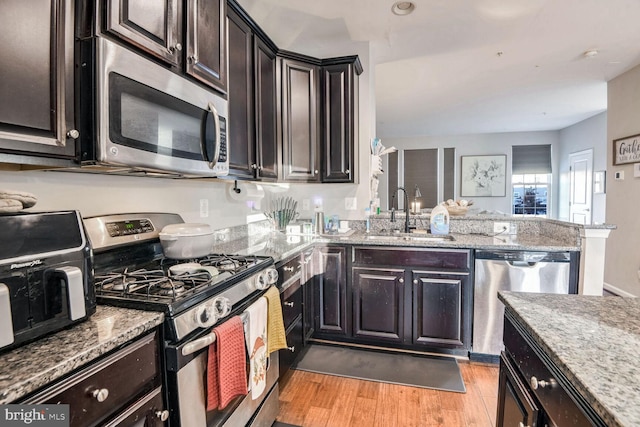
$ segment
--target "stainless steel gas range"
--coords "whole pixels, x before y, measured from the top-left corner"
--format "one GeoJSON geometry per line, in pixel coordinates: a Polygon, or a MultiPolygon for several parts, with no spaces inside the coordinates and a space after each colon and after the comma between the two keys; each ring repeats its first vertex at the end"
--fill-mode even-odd
{"type": "Polygon", "coordinates": [[[212,327],[219,325],[232,316],[241,314],[264,294],[266,289],[278,281],[272,257],[214,254],[193,260],[175,260],[164,257],[158,235],[164,226],[184,222],[179,215],[159,213],[135,213],[84,218],[84,224],[94,249],[95,291],[98,304],[114,305],[138,309],[164,312],[165,318],[163,328],[164,342],[166,399],[170,410],[169,425],[189,427],[206,426],[271,425],[278,411],[278,352],[272,353],[267,372],[267,385],[261,399],[252,399],[250,395],[239,397],[222,410],[207,411],[206,398],[207,350],[212,341],[212,327]]]}

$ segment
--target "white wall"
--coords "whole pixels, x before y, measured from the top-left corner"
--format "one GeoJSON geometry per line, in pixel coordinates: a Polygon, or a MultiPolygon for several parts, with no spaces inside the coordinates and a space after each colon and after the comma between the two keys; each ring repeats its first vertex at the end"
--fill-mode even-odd
{"type": "Polygon", "coordinates": [[[640,240],[640,218],[636,210],[640,200],[640,178],[633,178],[633,164],[613,166],[613,140],[638,134],[640,133],[640,65],[608,82],[607,144],[607,178],[606,222],[616,225],[617,229],[612,231],[607,241],[605,272],[605,283],[634,295],[640,296],[640,279],[638,275],[640,268],[640,250],[638,244],[640,240]],[[624,172],[624,180],[611,179],[617,171],[624,172]]]}
{"type": "MultiPolygon", "coordinates": [[[[559,160],[559,189],[558,219],[568,221],[569,217],[570,184],[569,169],[569,156],[573,153],[589,149],[593,149],[593,172],[606,170],[607,164],[607,113],[603,112],[592,117],[560,131],[559,160]]],[[[606,194],[593,194],[592,223],[600,224],[605,222],[606,202],[606,194]]]]}
{"type": "MultiPolygon", "coordinates": [[[[444,136],[426,136],[406,138],[383,138],[382,142],[387,147],[394,146],[399,149],[436,148],[456,148],[456,181],[455,190],[456,198],[459,198],[460,188],[460,157],[470,155],[507,155],[506,186],[506,195],[502,197],[479,197],[473,198],[475,209],[496,211],[511,214],[511,146],[516,145],[552,144],[553,171],[558,170],[558,155],[560,139],[559,131],[544,131],[537,132],[499,133],[444,136]]],[[[552,195],[551,216],[555,218],[557,199],[557,182],[553,182],[552,195]]],[[[386,193],[381,190],[381,197],[386,197],[386,193]]],[[[383,201],[382,205],[387,206],[383,201]]]]}

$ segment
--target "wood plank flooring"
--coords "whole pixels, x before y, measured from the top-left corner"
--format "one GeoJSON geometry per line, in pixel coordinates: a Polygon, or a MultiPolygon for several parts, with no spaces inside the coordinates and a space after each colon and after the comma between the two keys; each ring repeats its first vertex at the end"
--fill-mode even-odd
{"type": "Polygon", "coordinates": [[[356,427],[360,426],[401,427],[410,426],[423,427],[437,426],[456,427],[495,427],[499,368],[495,365],[488,365],[458,361],[467,390],[464,394],[338,377],[294,370],[280,390],[280,411],[277,420],[281,422],[306,427],[356,427]]]}

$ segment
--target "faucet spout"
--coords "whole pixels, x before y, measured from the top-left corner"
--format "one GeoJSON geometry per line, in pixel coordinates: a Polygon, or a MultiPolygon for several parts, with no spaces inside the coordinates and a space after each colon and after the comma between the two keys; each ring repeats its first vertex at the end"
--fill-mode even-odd
{"type": "MultiPolygon", "coordinates": [[[[392,206],[396,196],[397,192],[401,190],[404,192],[404,200],[405,220],[405,233],[409,233],[410,229],[410,221],[409,200],[408,195],[406,189],[403,187],[398,187],[395,191],[392,196],[392,206]]],[[[392,208],[392,221],[394,220],[393,215],[393,207],[392,208]]]]}

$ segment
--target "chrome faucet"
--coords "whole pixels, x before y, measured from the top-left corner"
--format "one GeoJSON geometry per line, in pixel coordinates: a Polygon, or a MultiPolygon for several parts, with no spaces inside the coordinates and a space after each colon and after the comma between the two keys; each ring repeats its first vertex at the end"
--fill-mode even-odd
{"type": "Polygon", "coordinates": [[[395,223],[395,215],[394,204],[396,195],[399,190],[402,190],[404,193],[404,199],[405,221],[405,233],[409,233],[410,229],[409,224],[410,224],[410,220],[409,201],[407,193],[404,187],[398,187],[394,192],[392,196],[391,207],[391,217],[390,221],[395,223]]]}

